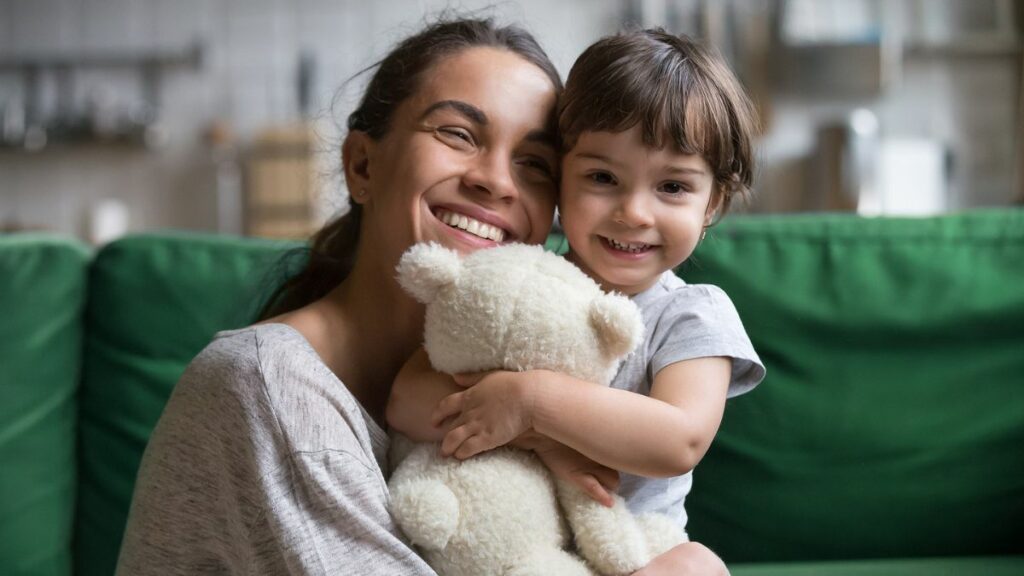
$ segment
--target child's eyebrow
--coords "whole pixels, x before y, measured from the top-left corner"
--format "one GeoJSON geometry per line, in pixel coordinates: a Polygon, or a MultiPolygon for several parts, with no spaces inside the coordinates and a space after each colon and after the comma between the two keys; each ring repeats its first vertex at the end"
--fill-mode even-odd
{"type": "MultiPolygon", "coordinates": [[[[690,175],[703,176],[707,173],[703,169],[685,166],[669,165],[665,168],[668,173],[690,175]]],[[[622,163],[617,161],[610,157],[594,152],[580,152],[573,155],[578,158],[595,160],[615,165],[621,165],[622,163]]]]}
{"type": "Polygon", "coordinates": [[[612,164],[621,164],[610,157],[597,153],[589,152],[579,152],[572,155],[578,158],[595,160],[612,164]]]}
{"type": "Polygon", "coordinates": [[[442,100],[431,105],[421,114],[420,119],[422,120],[434,112],[441,109],[451,109],[470,120],[480,125],[487,125],[489,121],[485,113],[480,109],[466,102],[457,100],[442,100]]]}
{"type": "Polygon", "coordinates": [[[691,174],[700,176],[705,175],[705,171],[701,169],[697,168],[676,166],[668,166],[666,171],[673,173],[687,174],[691,174]]]}

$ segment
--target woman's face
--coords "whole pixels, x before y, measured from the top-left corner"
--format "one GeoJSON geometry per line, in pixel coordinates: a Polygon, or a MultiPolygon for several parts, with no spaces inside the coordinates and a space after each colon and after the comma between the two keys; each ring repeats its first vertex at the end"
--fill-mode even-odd
{"type": "Polygon", "coordinates": [[[421,75],[419,89],[395,110],[388,133],[378,141],[367,140],[365,192],[351,190],[364,209],[360,254],[391,266],[412,243],[434,241],[464,253],[505,242],[542,243],[550,229],[557,190],[556,173],[558,162],[550,119],[556,99],[555,88],[542,70],[510,51],[483,47],[468,49],[443,59],[421,75]]]}

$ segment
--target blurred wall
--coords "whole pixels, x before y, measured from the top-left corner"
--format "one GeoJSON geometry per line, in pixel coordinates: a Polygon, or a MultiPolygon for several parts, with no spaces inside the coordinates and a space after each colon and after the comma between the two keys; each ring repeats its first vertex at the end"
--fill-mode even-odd
{"type": "MultiPolygon", "coordinates": [[[[215,170],[202,134],[212,122],[229,124],[237,142],[244,144],[263,128],[293,123],[299,119],[296,78],[300,52],[311,53],[315,62],[311,110],[323,138],[324,216],[339,205],[341,191],[334,177],[338,123],[343,122],[366,76],[349,84],[332,108],[332,100],[349,77],[373,63],[398,39],[417,29],[429,16],[447,8],[498,16],[501,21],[522,24],[532,30],[564,75],[579,52],[595,38],[618,28],[621,5],[617,0],[521,0],[516,2],[397,0],[380,1],[345,0],[0,0],[0,60],[21,56],[90,53],[180,52],[197,39],[204,45],[203,63],[198,70],[169,70],[162,81],[160,119],[167,141],[159,148],[76,145],[48,147],[37,153],[0,149],[0,223],[38,226],[84,236],[90,210],[105,197],[119,200],[128,207],[130,230],[170,227],[206,230],[216,230],[215,170]]],[[[140,97],[136,77],[129,71],[85,71],[75,77],[75,103],[81,108],[97,97],[129,106],[140,97]]],[[[18,74],[0,72],[0,106],[17,99],[22,89],[18,74]]],[[[44,95],[44,105],[53,108],[56,95],[44,95]]]]}
{"type": "MultiPolygon", "coordinates": [[[[0,226],[44,227],[87,237],[89,216],[109,198],[127,208],[129,231],[170,227],[203,230],[225,230],[216,195],[217,167],[205,134],[216,125],[243,153],[266,128],[293,126],[300,118],[296,84],[300,54],[310,54],[316,67],[311,86],[310,118],[319,132],[319,219],[325,219],[341,205],[343,188],[337,179],[338,131],[367,77],[345,81],[380,57],[398,39],[417,29],[431,15],[448,8],[481,12],[531,29],[565,76],[578,53],[599,36],[618,30],[623,21],[635,21],[710,38],[731,62],[761,109],[766,130],[758,148],[762,160],[753,212],[852,209],[826,197],[826,188],[841,175],[823,173],[836,156],[834,129],[849,130],[854,112],[867,109],[877,121],[877,138],[930,143],[943,152],[943,210],[954,210],[1024,201],[1024,174],[1021,170],[1021,0],[531,0],[503,1],[381,0],[0,0],[0,62],[38,55],[180,53],[198,40],[204,48],[201,67],[168,69],[159,90],[162,145],[155,149],[102,145],[49,146],[37,154],[0,147],[0,226]],[[785,39],[787,5],[804,29],[803,37],[785,39]],[[893,38],[900,48],[897,61],[892,55],[893,38]]],[[[76,71],[72,104],[81,110],[99,103],[130,108],[141,98],[137,74],[123,70],[76,71]]],[[[25,96],[20,75],[0,68],[0,107],[14,106],[25,96]]],[[[52,78],[43,83],[43,113],[60,107],[59,87],[52,78]]],[[[921,187],[909,169],[898,189],[912,195],[921,187]]]]}

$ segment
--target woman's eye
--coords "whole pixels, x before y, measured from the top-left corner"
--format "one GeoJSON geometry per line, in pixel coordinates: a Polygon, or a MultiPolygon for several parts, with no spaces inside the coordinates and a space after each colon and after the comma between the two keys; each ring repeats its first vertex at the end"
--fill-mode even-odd
{"type": "Polygon", "coordinates": [[[458,139],[472,145],[474,142],[472,135],[465,129],[457,127],[443,127],[437,129],[437,132],[441,134],[445,139],[452,140],[458,139]]]}
{"type": "Polygon", "coordinates": [[[598,184],[607,185],[612,185],[616,183],[615,178],[610,173],[604,172],[598,171],[600,172],[594,172],[588,175],[589,179],[598,184]]]}
{"type": "Polygon", "coordinates": [[[526,157],[521,162],[522,164],[547,176],[554,178],[554,171],[548,161],[538,157],[526,157]]]}

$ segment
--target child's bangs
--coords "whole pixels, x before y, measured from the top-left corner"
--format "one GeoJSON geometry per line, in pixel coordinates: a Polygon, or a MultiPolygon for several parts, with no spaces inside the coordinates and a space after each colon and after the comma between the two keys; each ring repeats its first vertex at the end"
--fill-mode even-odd
{"type": "MultiPolygon", "coordinates": [[[[728,170],[731,158],[731,150],[724,150],[721,144],[731,142],[728,109],[712,89],[688,71],[682,62],[668,62],[684,69],[668,70],[663,66],[649,68],[639,75],[634,67],[632,74],[619,77],[604,78],[601,87],[593,86],[581,87],[580,92],[591,90],[585,97],[566,101],[561,114],[563,145],[566,151],[573,146],[583,131],[621,132],[639,126],[644,144],[657,149],[671,145],[681,153],[698,155],[706,159],[716,173],[722,168],[728,170]]],[[[582,95],[570,93],[569,98],[582,95]]]]}
{"type": "Polygon", "coordinates": [[[727,167],[729,160],[721,144],[730,141],[730,128],[727,121],[728,113],[721,100],[712,96],[714,92],[706,89],[689,77],[689,81],[677,86],[665,81],[658,91],[637,102],[635,118],[626,129],[638,124],[642,127],[642,136],[644,144],[659,149],[672,145],[679,153],[704,157],[717,173],[719,167],[727,167]]]}

